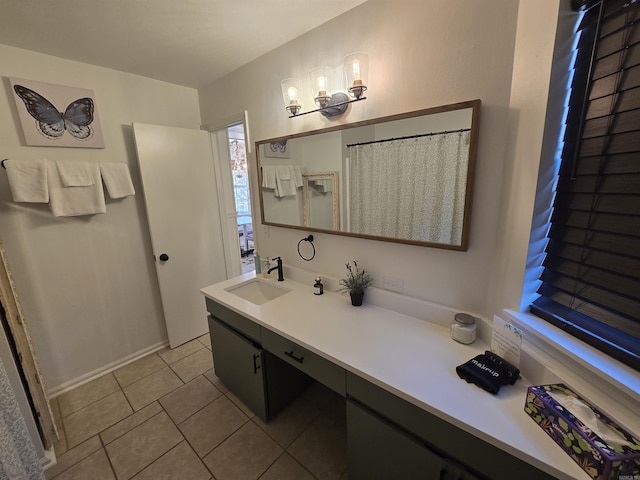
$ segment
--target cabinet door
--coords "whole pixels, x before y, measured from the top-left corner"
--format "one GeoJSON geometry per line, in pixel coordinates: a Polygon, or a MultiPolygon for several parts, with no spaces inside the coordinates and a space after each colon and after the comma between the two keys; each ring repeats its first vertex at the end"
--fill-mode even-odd
{"type": "Polygon", "coordinates": [[[264,353],[262,349],[231,329],[214,317],[209,316],[209,324],[211,336],[215,372],[225,385],[257,415],[266,422],[269,418],[264,377],[264,353]]]}
{"type": "Polygon", "coordinates": [[[429,480],[447,479],[444,459],[429,449],[425,445],[376,414],[348,398],[347,403],[347,415],[349,480],[416,480],[420,479],[429,480]]]}

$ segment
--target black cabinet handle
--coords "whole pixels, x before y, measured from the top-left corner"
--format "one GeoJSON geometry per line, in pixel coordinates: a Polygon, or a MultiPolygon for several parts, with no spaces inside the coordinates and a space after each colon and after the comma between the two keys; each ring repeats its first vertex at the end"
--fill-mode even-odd
{"type": "Polygon", "coordinates": [[[159,256],[159,260],[164,262],[169,260],[169,256],[165,253],[164,253],[159,256]]]}
{"type": "Polygon", "coordinates": [[[301,364],[303,363],[304,359],[304,357],[296,357],[298,356],[294,355],[293,350],[289,351],[285,351],[284,354],[290,358],[301,364]]]}
{"type": "Polygon", "coordinates": [[[258,364],[257,361],[260,356],[261,355],[255,354],[253,354],[253,364],[254,374],[257,374],[258,369],[262,368],[260,367],[262,366],[258,364]]]}

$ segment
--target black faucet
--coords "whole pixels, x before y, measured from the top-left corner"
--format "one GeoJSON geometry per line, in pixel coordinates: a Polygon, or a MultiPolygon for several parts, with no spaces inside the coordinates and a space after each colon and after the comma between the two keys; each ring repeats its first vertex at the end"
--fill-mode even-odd
{"type": "Polygon", "coordinates": [[[272,259],[277,261],[277,266],[275,267],[270,268],[267,272],[267,274],[271,273],[272,271],[277,269],[278,273],[278,277],[277,281],[284,281],[283,270],[283,266],[281,257],[276,257],[272,259]]]}

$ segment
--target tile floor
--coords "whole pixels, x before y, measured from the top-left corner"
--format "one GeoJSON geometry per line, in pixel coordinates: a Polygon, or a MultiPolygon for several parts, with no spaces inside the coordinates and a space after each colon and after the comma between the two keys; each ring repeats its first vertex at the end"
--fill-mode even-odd
{"type": "Polygon", "coordinates": [[[214,374],[210,338],[206,335],[172,350],[167,348],[54,398],[52,404],[61,439],[55,446],[58,463],[46,472],[46,480],[175,480],[346,480],[346,424],[344,399],[316,382],[274,419],[265,424],[225,387],[214,374]]]}

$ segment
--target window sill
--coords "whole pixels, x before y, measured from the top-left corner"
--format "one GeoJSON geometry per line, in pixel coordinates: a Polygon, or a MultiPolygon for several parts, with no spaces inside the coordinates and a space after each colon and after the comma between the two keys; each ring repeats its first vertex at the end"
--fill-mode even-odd
{"type": "MultiPolygon", "coordinates": [[[[512,310],[503,310],[505,318],[523,330],[523,354],[531,357],[535,365],[542,369],[546,369],[559,377],[562,381],[613,419],[636,435],[640,435],[640,419],[637,413],[640,409],[640,373],[628,367],[566,333],[538,317],[526,312],[519,312],[512,310]]],[[[534,371],[529,375],[523,366],[523,373],[526,377],[535,378],[534,371]]]]}

